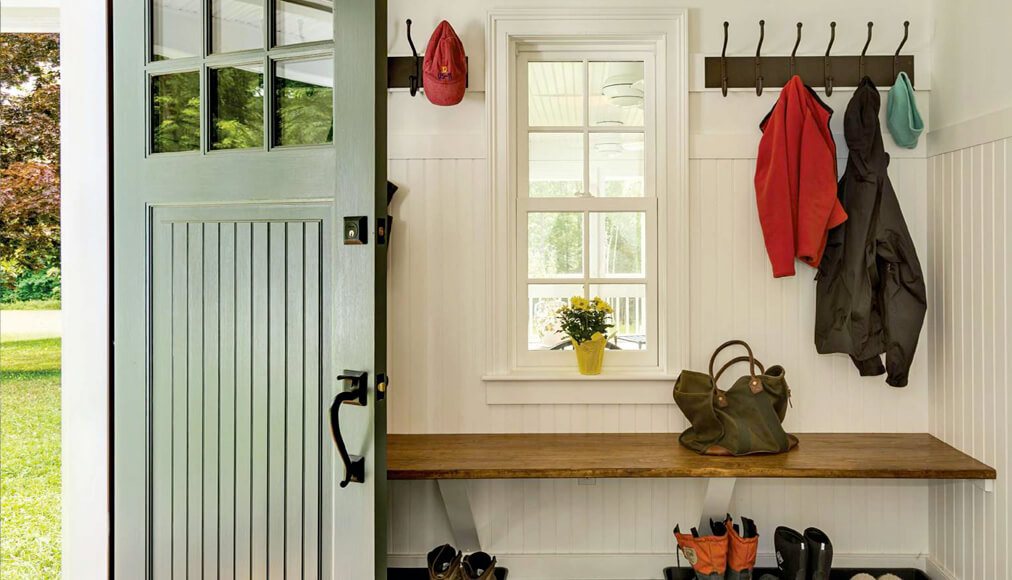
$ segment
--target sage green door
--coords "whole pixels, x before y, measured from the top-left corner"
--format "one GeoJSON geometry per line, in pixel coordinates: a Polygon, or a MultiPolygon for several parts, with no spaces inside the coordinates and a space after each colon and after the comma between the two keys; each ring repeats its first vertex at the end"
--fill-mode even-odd
{"type": "Polygon", "coordinates": [[[385,403],[379,383],[385,370],[385,248],[375,242],[376,216],[385,215],[385,0],[113,0],[113,383],[112,563],[116,578],[332,578],[354,580],[385,577],[385,403]],[[336,415],[348,455],[361,457],[364,474],[347,481],[345,463],[332,440],[330,406],[338,394],[362,386],[365,398],[346,396],[336,415]],[[367,243],[344,243],[344,217],[364,217],[367,243]],[[348,371],[363,373],[361,382],[337,379],[348,371]]]}

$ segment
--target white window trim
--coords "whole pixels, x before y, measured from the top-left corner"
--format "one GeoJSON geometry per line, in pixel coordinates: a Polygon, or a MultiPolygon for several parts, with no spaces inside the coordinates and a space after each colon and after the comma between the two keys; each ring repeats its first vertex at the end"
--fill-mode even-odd
{"type": "MultiPolygon", "coordinates": [[[[578,393],[581,385],[601,387],[614,380],[634,384],[636,392],[646,392],[642,402],[659,402],[651,382],[670,390],[670,382],[687,360],[689,349],[689,284],[684,272],[689,271],[687,141],[687,12],[683,9],[648,8],[584,9],[576,14],[569,10],[545,9],[496,10],[489,13],[487,28],[487,111],[490,145],[489,163],[491,224],[487,278],[489,327],[486,375],[482,378],[489,383],[488,402],[517,402],[499,389],[511,387],[514,395],[522,390],[518,384],[551,382],[553,390],[564,385],[572,391],[571,402],[589,402],[578,393]],[[511,233],[516,231],[516,174],[519,149],[512,140],[512,129],[516,127],[516,56],[519,46],[542,44],[555,51],[565,42],[587,46],[587,39],[608,39],[608,43],[651,44],[663,82],[656,87],[657,178],[657,284],[658,346],[656,364],[619,368],[606,359],[603,373],[595,377],[580,377],[574,361],[564,367],[525,367],[518,364],[516,343],[520,338],[517,307],[518,272],[512,268],[518,264],[519,243],[511,243],[511,233]]],[[[564,402],[567,396],[556,393],[550,398],[553,403],[564,402]]],[[[629,402],[620,391],[615,399],[629,402]]]]}

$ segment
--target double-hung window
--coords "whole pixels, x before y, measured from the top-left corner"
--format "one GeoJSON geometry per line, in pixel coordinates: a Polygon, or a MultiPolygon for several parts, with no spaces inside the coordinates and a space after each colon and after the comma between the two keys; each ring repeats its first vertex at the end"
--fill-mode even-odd
{"type": "Polygon", "coordinates": [[[603,298],[614,308],[614,327],[609,335],[610,362],[617,367],[657,365],[657,205],[654,64],[652,53],[635,50],[518,51],[516,221],[517,310],[518,362],[521,366],[558,366],[573,362],[572,347],[555,322],[555,311],[573,296],[603,298]]]}
{"type": "Polygon", "coordinates": [[[670,9],[588,10],[577,16],[549,11],[505,11],[489,15],[490,71],[488,78],[492,212],[489,268],[490,344],[487,380],[579,380],[571,343],[557,325],[555,311],[574,296],[604,299],[615,310],[602,375],[594,380],[667,380],[687,356],[687,278],[675,276],[688,265],[686,143],[685,11],[670,9]]]}

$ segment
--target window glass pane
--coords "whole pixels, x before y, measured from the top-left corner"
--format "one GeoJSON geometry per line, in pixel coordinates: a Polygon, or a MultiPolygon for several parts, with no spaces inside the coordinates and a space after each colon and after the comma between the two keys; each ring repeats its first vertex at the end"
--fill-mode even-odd
{"type": "Polygon", "coordinates": [[[211,0],[211,12],[212,52],[221,53],[252,49],[263,48],[264,44],[263,23],[264,19],[263,0],[211,0]]]}
{"type": "Polygon", "coordinates": [[[275,35],[275,44],[279,46],[333,39],[333,0],[277,0],[277,5],[275,35]]]}
{"type": "Polygon", "coordinates": [[[603,197],[644,197],[644,142],[642,133],[591,133],[590,138],[590,191],[593,195],[603,197]]]}
{"type": "Polygon", "coordinates": [[[152,61],[198,56],[202,52],[201,32],[202,28],[201,15],[201,3],[193,0],[152,0],[152,29],[152,61]]]}
{"type": "Polygon", "coordinates": [[[529,197],[578,197],[584,190],[583,177],[583,134],[575,133],[529,133],[529,197]]]}
{"type": "Polygon", "coordinates": [[[590,254],[591,276],[598,278],[621,277],[645,277],[645,234],[645,212],[614,212],[606,213],[590,212],[590,254]]]}
{"type": "Polygon", "coordinates": [[[282,61],[276,63],[276,76],[275,83],[277,108],[276,115],[276,145],[296,145],[330,143],[333,139],[333,63],[331,58],[308,60],[282,61]]]}
{"type": "Polygon", "coordinates": [[[644,62],[593,62],[589,64],[590,86],[589,109],[591,126],[614,125],[641,127],[644,121],[643,109],[644,97],[644,62]]]}
{"type": "Polygon", "coordinates": [[[200,131],[199,72],[190,72],[160,75],[152,77],[152,151],[155,153],[200,150],[200,131]]]}
{"type": "Polygon", "coordinates": [[[527,315],[528,327],[528,350],[559,350],[569,347],[569,338],[562,332],[555,318],[555,311],[565,305],[572,296],[584,296],[584,286],[577,284],[529,284],[528,289],[527,315]]]}
{"type": "Polygon", "coordinates": [[[583,273],[583,214],[579,212],[563,212],[541,213],[534,212],[528,214],[528,274],[530,278],[548,278],[581,277],[583,273]]]}
{"type": "Polygon", "coordinates": [[[583,97],[585,84],[583,77],[584,66],[582,62],[528,62],[529,126],[582,126],[584,109],[583,97]]]}
{"type": "Polygon", "coordinates": [[[616,326],[609,332],[609,342],[619,349],[624,350],[644,350],[647,346],[646,286],[642,284],[602,284],[600,285],[590,285],[589,297],[601,297],[613,307],[612,323],[616,326]]]}
{"type": "Polygon", "coordinates": [[[264,91],[262,66],[245,66],[233,68],[211,69],[210,78],[212,117],[212,149],[225,149],[263,147],[263,101],[264,91]]]}

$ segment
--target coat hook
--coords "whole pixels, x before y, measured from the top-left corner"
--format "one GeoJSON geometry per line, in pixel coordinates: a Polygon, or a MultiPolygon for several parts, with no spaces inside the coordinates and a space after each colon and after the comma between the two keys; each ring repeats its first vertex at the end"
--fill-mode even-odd
{"type": "Polygon", "coordinates": [[[410,89],[410,94],[412,97],[416,95],[420,87],[421,71],[420,72],[421,65],[418,54],[411,35],[411,29],[412,23],[411,19],[406,19],[407,31],[407,37],[414,59],[415,67],[414,65],[415,72],[413,75],[409,75],[410,89]]]}
{"type": "Polygon", "coordinates": [[[800,44],[801,39],[802,27],[803,26],[802,22],[797,22],[797,37],[796,42],[792,51],[789,62],[790,66],[790,75],[791,77],[795,76],[796,56],[796,52],[800,44]]]}
{"type": "Polygon", "coordinates": [[[873,22],[869,21],[867,25],[868,31],[868,36],[860,57],[859,64],[860,74],[861,80],[866,76],[865,67],[865,55],[872,38],[872,34],[873,22]]]}
{"type": "Polygon", "coordinates": [[[722,95],[726,98],[728,91],[728,82],[726,64],[726,49],[728,41],[728,33],[729,23],[725,20],[723,24],[724,32],[724,38],[721,59],[721,85],[722,95]]]}
{"type": "Polygon", "coordinates": [[[904,21],[904,34],[901,42],[896,51],[894,55],[893,64],[893,75],[894,79],[898,76],[899,72],[898,67],[898,57],[901,51],[907,40],[908,36],[909,21],[904,21]]]}
{"type": "Polygon", "coordinates": [[[831,38],[824,57],[824,84],[827,97],[832,95],[833,89],[833,80],[830,55],[830,51],[835,41],[835,32],[836,22],[834,21],[830,23],[831,29],[831,38]]]}
{"type": "Polygon", "coordinates": [[[763,78],[761,68],[761,60],[760,53],[764,38],[764,29],[765,21],[760,19],[760,36],[756,51],[755,62],[755,84],[757,96],[761,96],[763,89],[763,78]]]}

